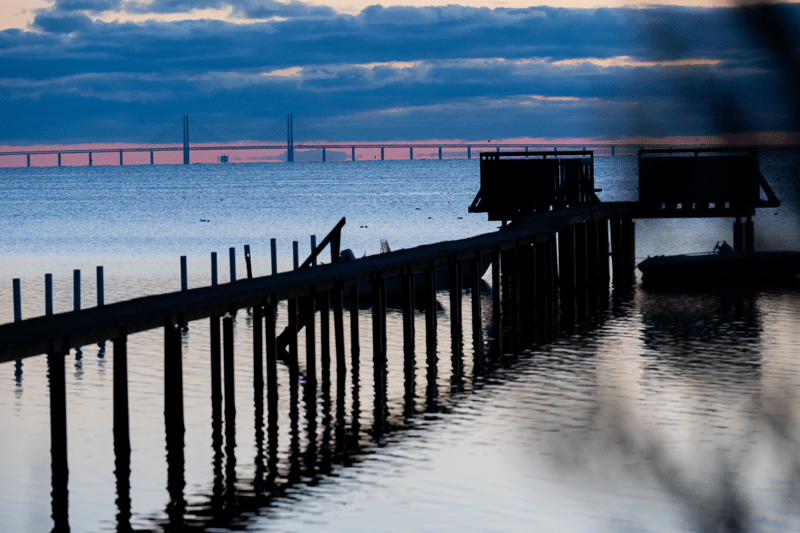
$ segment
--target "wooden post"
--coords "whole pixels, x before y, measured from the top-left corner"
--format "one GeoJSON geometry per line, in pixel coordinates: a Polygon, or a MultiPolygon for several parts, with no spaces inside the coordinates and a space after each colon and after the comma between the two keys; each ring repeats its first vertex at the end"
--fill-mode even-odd
{"type": "Polygon", "coordinates": [[[54,523],[54,531],[68,531],[68,479],[66,398],[65,375],[65,357],[69,352],[69,340],[65,337],[57,348],[51,341],[48,356],[50,408],[52,472],[52,515],[54,523]]]}
{"type": "Polygon", "coordinates": [[[211,256],[211,285],[215,287],[218,283],[217,257],[217,253],[212,251],[211,256]]]}
{"type": "MultiPolygon", "coordinates": [[[[310,248],[313,253],[314,249],[315,251],[317,246],[316,235],[311,235],[310,238],[310,248]]],[[[317,266],[317,258],[315,255],[312,261],[312,266],[317,266]]]]}
{"type": "Polygon", "coordinates": [[[164,333],[164,382],[165,404],[165,422],[166,430],[168,491],[170,495],[169,514],[171,526],[178,528],[182,525],[185,506],[183,492],[185,484],[184,471],[184,435],[185,431],[183,407],[182,384],[182,358],[181,335],[179,326],[185,322],[179,316],[176,321],[171,317],[166,317],[164,333]]]}
{"type": "Polygon", "coordinates": [[[73,271],[73,282],[74,304],[74,310],[77,311],[81,309],[81,285],[80,270],[77,269],[73,271]]]}
{"type": "Polygon", "coordinates": [[[306,397],[306,406],[310,415],[312,408],[315,412],[316,402],[316,390],[317,386],[316,373],[316,339],[315,316],[315,300],[316,296],[312,285],[311,295],[306,297],[304,302],[305,320],[306,356],[306,385],[305,389],[306,397]]]}
{"type": "Polygon", "coordinates": [[[483,347],[481,297],[482,288],[481,279],[481,268],[482,258],[480,252],[476,250],[475,257],[471,259],[471,310],[473,341],[473,364],[473,374],[480,374],[482,371],[483,359],[483,347]]]}
{"type": "Polygon", "coordinates": [[[263,357],[263,309],[261,305],[256,305],[253,309],[252,313],[253,327],[253,383],[255,392],[261,391],[259,397],[263,397],[264,378],[263,357]]]}
{"type": "Polygon", "coordinates": [[[345,345],[343,319],[343,301],[341,285],[337,285],[337,287],[331,291],[332,305],[333,309],[334,321],[335,352],[337,364],[337,382],[343,383],[346,371],[345,352],[345,345]]]}
{"type": "Polygon", "coordinates": [[[220,317],[210,317],[210,362],[211,384],[212,420],[217,421],[222,421],[222,379],[221,350],[220,317]]]}
{"type": "Polygon", "coordinates": [[[97,306],[99,307],[104,305],[104,274],[102,266],[96,266],[97,290],[97,306]]]}
{"type": "Polygon", "coordinates": [[[610,277],[609,254],[609,226],[608,219],[600,219],[598,222],[597,232],[598,246],[598,286],[604,291],[608,291],[610,277]]]}
{"type": "Polygon", "coordinates": [[[559,264],[560,278],[562,290],[568,293],[574,293],[576,286],[576,277],[575,244],[576,238],[574,225],[568,225],[558,232],[559,264]]]}
{"type": "Polygon", "coordinates": [[[385,315],[383,281],[379,271],[374,276],[371,289],[372,293],[372,321],[373,343],[374,395],[374,432],[373,437],[377,439],[382,435],[384,427],[386,400],[386,372],[385,339],[386,332],[385,325],[385,315]]]}
{"type": "Polygon", "coordinates": [[[745,239],[744,226],[741,220],[741,217],[737,217],[733,225],[733,245],[734,251],[739,251],[737,252],[745,251],[745,239]]]}
{"type": "Polygon", "coordinates": [[[557,240],[555,232],[549,235],[549,240],[547,249],[548,261],[548,281],[549,291],[551,295],[556,295],[561,273],[560,275],[557,250],[557,240]]]}
{"type": "Polygon", "coordinates": [[[586,247],[587,287],[592,291],[596,291],[598,286],[599,274],[599,263],[598,224],[597,220],[590,220],[586,222],[586,247]]]}
{"type": "Polygon", "coordinates": [[[232,283],[236,281],[236,274],[235,247],[230,247],[229,250],[229,258],[230,282],[232,283]]]}
{"type": "Polygon", "coordinates": [[[271,273],[274,275],[278,273],[277,260],[277,248],[276,239],[270,239],[271,257],[271,273]]]}
{"type": "Polygon", "coordinates": [[[12,280],[13,292],[14,322],[18,322],[22,320],[21,315],[21,292],[20,279],[16,278],[12,280]]]}
{"type": "Polygon", "coordinates": [[[186,256],[180,256],[181,282],[181,291],[185,291],[188,290],[187,262],[186,256]]]}
{"type": "Polygon", "coordinates": [[[496,343],[498,352],[502,351],[501,340],[502,321],[501,302],[501,268],[506,268],[505,264],[501,265],[501,255],[499,246],[495,246],[492,255],[492,282],[493,312],[493,332],[494,342],[496,343]]]}
{"type": "Polygon", "coordinates": [[[323,388],[327,386],[329,391],[330,382],[330,304],[328,291],[323,291],[317,294],[317,299],[320,316],[320,345],[321,349],[320,356],[322,380],[323,388]]]}
{"type": "Polygon", "coordinates": [[[412,416],[415,410],[414,402],[415,386],[415,339],[414,316],[414,272],[410,266],[403,267],[402,280],[402,296],[404,364],[404,375],[405,395],[404,410],[405,416],[412,416]]]}
{"type": "Polygon", "coordinates": [[[234,347],[234,342],[233,319],[229,314],[222,318],[223,340],[224,393],[225,419],[226,447],[231,447],[235,441],[235,420],[236,416],[235,399],[234,347]]]}
{"type": "Polygon", "coordinates": [[[247,275],[247,279],[252,279],[253,277],[251,259],[250,247],[247,243],[244,247],[244,252],[246,264],[247,275]]]}
{"type": "Polygon", "coordinates": [[[293,241],[293,270],[297,270],[299,267],[299,245],[298,241],[293,241]]]}
{"type": "Polygon", "coordinates": [[[752,217],[748,215],[746,221],[744,225],[744,251],[749,252],[754,252],[754,224],[752,220],[752,217]]]}
{"type": "Polygon", "coordinates": [[[588,245],[587,224],[582,222],[573,225],[575,236],[575,268],[576,290],[582,293],[586,291],[588,283],[588,245]]]}
{"type": "Polygon", "coordinates": [[[612,272],[614,284],[618,285],[624,280],[623,265],[624,264],[622,248],[622,225],[620,217],[613,217],[609,219],[610,224],[610,228],[612,264],[612,272]]]}
{"type": "Polygon", "coordinates": [[[622,219],[622,235],[623,269],[624,275],[628,278],[632,278],[635,270],[635,224],[630,216],[624,216],[622,219]]]}
{"type": "Polygon", "coordinates": [[[297,409],[297,403],[299,399],[296,397],[299,374],[298,343],[297,344],[298,321],[298,302],[296,298],[292,298],[287,301],[288,313],[288,337],[289,359],[288,363],[290,380],[290,405],[293,409],[297,409]]]}
{"type": "Polygon", "coordinates": [[[429,267],[425,271],[425,286],[424,291],[426,322],[426,339],[429,341],[436,339],[436,326],[437,322],[436,317],[436,267],[432,262],[429,267]]]}
{"type": "Polygon", "coordinates": [[[451,348],[453,376],[457,383],[461,383],[463,369],[462,352],[462,314],[461,310],[462,302],[462,274],[461,261],[454,255],[449,262],[449,281],[451,332],[451,348]]]}
{"type": "Polygon", "coordinates": [[[268,416],[270,421],[277,420],[278,392],[277,369],[277,341],[275,320],[277,305],[277,299],[274,294],[269,297],[264,309],[265,321],[266,361],[268,416]]]}
{"type": "Polygon", "coordinates": [[[131,506],[130,493],[130,456],[131,452],[129,426],[128,378],[127,373],[127,329],[123,327],[120,331],[119,337],[113,340],[113,430],[115,461],[115,473],[117,486],[118,524],[117,531],[130,531],[131,506]]]}
{"type": "Polygon", "coordinates": [[[351,340],[351,370],[352,392],[352,405],[351,442],[354,448],[358,449],[360,426],[360,402],[359,398],[360,362],[359,323],[359,288],[357,283],[351,285],[349,289],[349,293],[351,340]]]}
{"type": "Polygon", "coordinates": [[[53,315],[53,283],[52,274],[47,273],[49,274],[45,274],[45,315],[53,315]]]}
{"type": "Polygon", "coordinates": [[[402,281],[402,301],[403,323],[404,345],[404,366],[407,374],[414,364],[415,339],[414,322],[414,271],[408,266],[403,268],[402,281]]]}

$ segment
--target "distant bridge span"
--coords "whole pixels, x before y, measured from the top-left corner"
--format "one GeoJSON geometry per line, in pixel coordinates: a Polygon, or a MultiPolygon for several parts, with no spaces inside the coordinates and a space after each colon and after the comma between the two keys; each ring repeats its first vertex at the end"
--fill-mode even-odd
{"type": "MultiPolygon", "coordinates": [[[[0,156],[26,156],[27,166],[31,167],[31,155],[58,155],[58,166],[61,166],[61,155],[66,154],[88,154],[88,163],[91,167],[93,162],[92,155],[99,153],[119,153],[120,166],[124,164],[123,153],[150,152],[150,163],[154,164],[154,152],[183,152],[183,164],[189,164],[191,151],[279,150],[285,150],[287,162],[294,162],[294,150],[322,150],[322,161],[326,161],[328,149],[350,150],[351,160],[356,161],[356,149],[381,149],[381,160],[384,160],[384,149],[409,149],[409,159],[414,159],[414,149],[438,149],[439,159],[443,159],[443,149],[455,149],[466,150],[467,158],[471,159],[473,149],[498,151],[512,149],[516,150],[533,148],[538,150],[549,149],[556,151],[560,148],[570,150],[602,149],[610,151],[610,155],[614,156],[618,145],[602,142],[589,144],[501,143],[482,142],[460,143],[399,143],[395,142],[383,143],[365,143],[295,142],[293,136],[293,126],[292,115],[287,115],[287,139],[285,143],[279,142],[245,144],[201,143],[189,145],[189,117],[184,115],[182,123],[183,136],[182,143],[177,142],[155,146],[121,147],[36,150],[2,151],[0,156]]],[[[667,146],[646,145],[650,148],[667,148],[667,146]]],[[[624,147],[634,149],[639,147],[625,144],[624,147]]]]}

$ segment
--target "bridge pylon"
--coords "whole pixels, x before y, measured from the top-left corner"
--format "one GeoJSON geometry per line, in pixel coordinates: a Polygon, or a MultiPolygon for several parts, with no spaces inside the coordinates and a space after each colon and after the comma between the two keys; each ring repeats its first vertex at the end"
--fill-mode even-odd
{"type": "Polygon", "coordinates": [[[188,115],[183,117],[183,164],[190,164],[189,145],[189,119],[188,115]]]}
{"type": "Polygon", "coordinates": [[[293,125],[292,114],[288,114],[287,117],[287,162],[294,162],[293,143],[293,125]]]}

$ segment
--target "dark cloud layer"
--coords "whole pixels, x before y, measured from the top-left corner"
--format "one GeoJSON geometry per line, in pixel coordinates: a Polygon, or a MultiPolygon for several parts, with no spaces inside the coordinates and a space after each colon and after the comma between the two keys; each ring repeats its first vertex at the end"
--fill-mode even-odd
{"type": "MultiPolygon", "coordinates": [[[[38,13],[31,31],[0,31],[0,109],[6,142],[107,141],[144,141],[160,126],[186,113],[227,139],[245,138],[288,112],[302,117],[332,140],[371,140],[432,137],[493,138],[517,136],[699,135],[746,127],[757,131],[794,129],[788,102],[792,99],[780,61],[774,60],[764,40],[752,38],[747,29],[748,9],[709,9],[670,7],[643,9],[486,9],[457,6],[415,8],[371,6],[355,16],[337,14],[328,7],[270,0],[156,0],[149,2],[114,0],[58,0],[54,8],[38,13]],[[125,10],[130,13],[184,13],[196,8],[229,8],[241,19],[270,19],[241,24],[210,20],[167,22],[102,22],[89,17],[100,12],[125,10]],[[719,121],[721,101],[727,114],[747,110],[747,116],[733,121],[719,121]]],[[[784,5],[776,8],[790,27],[800,27],[800,5],[784,5]]]]}

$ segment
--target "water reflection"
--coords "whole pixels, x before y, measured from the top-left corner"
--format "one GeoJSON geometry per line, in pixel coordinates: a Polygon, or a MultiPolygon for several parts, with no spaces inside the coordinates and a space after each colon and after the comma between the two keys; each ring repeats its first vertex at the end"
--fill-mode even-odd
{"type": "Polygon", "coordinates": [[[662,375],[671,375],[694,380],[709,386],[729,385],[732,381],[740,384],[757,383],[761,375],[761,315],[757,304],[761,289],[757,287],[725,287],[676,289],[644,287],[639,294],[637,303],[641,310],[644,327],[643,342],[648,349],[646,371],[662,375]]]}

